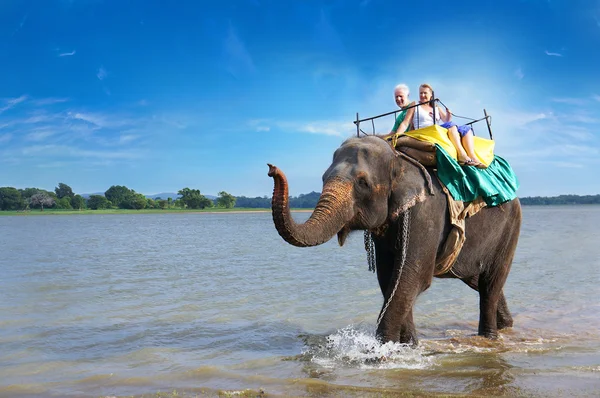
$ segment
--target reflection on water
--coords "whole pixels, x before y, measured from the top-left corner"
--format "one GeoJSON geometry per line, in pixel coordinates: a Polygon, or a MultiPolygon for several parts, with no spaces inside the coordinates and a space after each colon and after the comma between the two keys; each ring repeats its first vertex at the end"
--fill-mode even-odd
{"type": "MultiPolygon", "coordinates": [[[[516,324],[494,341],[477,337],[478,296],[458,280],[437,280],[419,299],[413,313],[421,345],[415,349],[392,343],[381,345],[374,339],[376,318],[382,303],[375,276],[368,272],[361,234],[352,235],[342,249],[333,240],[319,247],[301,249],[285,244],[276,233],[270,214],[202,214],[0,217],[0,247],[4,255],[0,257],[0,396],[89,396],[141,394],[174,389],[217,394],[218,389],[264,391],[268,394],[322,396],[376,396],[412,392],[420,396],[444,393],[477,396],[582,396],[600,390],[600,272],[599,206],[525,207],[522,236],[505,291],[516,324]]],[[[293,215],[300,221],[309,216],[304,213],[293,215]]]]}

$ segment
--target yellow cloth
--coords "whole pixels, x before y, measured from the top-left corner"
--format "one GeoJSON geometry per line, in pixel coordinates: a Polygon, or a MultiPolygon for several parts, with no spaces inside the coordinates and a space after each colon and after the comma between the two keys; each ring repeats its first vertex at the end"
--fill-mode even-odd
{"type": "MultiPolygon", "coordinates": [[[[455,159],[457,159],[457,151],[449,138],[446,129],[438,125],[433,125],[424,128],[408,131],[404,134],[419,140],[429,142],[440,145],[449,155],[455,159]]],[[[488,167],[494,158],[494,141],[476,136],[474,136],[474,141],[475,153],[480,161],[488,167]]]]}

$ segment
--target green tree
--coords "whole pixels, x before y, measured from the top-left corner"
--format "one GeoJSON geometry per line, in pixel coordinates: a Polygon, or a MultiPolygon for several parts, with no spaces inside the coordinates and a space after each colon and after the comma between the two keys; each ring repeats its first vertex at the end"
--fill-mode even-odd
{"type": "Polygon", "coordinates": [[[131,203],[131,198],[134,193],[132,190],[124,186],[112,185],[105,193],[105,198],[111,202],[113,206],[121,208],[129,208],[127,205],[131,203]]]}
{"type": "Polygon", "coordinates": [[[217,204],[219,207],[232,208],[234,207],[236,202],[236,198],[232,195],[224,191],[220,191],[217,200],[217,204]]]}
{"type": "Polygon", "coordinates": [[[60,209],[72,209],[70,198],[67,196],[61,198],[56,201],[56,207],[60,209]]]}
{"type": "Polygon", "coordinates": [[[110,201],[104,196],[100,195],[91,195],[88,200],[87,203],[87,207],[93,210],[105,209],[110,207],[111,205],[110,201]]]}
{"type": "Polygon", "coordinates": [[[59,183],[57,188],[56,186],[53,192],[55,192],[58,199],[66,198],[70,199],[69,200],[75,196],[70,186],[67,185],[63,183],[59,183]]]}
{"type": "Polygon", "coordinates": [[[171,208],[172,204],[173,201],[171,197],[168,197],[167,202],[168,209],[169,208],[171,208]]]}
{"type": "Polygon", "coordinates": [[[23,200],[26,201],[32,197],[33,195],[40,194],[45,194],[51,198],[55,200],[57,199],[55,192],[51,191],[47,191],[42,189],[36,188],[26,188],[24,189],[20,189],[19,191],[23,200]]]}
{"type": "Polygon", "coordinates": [[[137,210],[146,208],[147,204],[147,199],[143,194],[133,193],[129,199],[127,203],[127,207],[131,209],[135,209],[137,210]]]}
{"type": "Polygon", "coordinates": [[[33,196],[34,195],[41,192],[42,191],[37,188],[27,188],[23,189],[20,189],[19,191],[23,200],[27,200],[33,196]]]}
{"type": "Polygon", "coordinates": [[[22,198],[21,194],[16,188],[12,187],[2,187],[0,190],[0,210],[19,210],[23,208],[25,204],[22,198]]]}
{"type": "Polygon", "coordinates": [[[73,209],[78,209],[80,210],[86,207],[86,202],[84,198],[80,195],[75,195],[71,200],[71,205],[73,209]]]}
{"type": "Polygon", "coordinates": [[[146,208],[152,208],[150,209],[157,208],[157,200],[155,200],[151,198],[146,198],[146,208]]]}
{"type": "Polygon", "coordinates": [[[213,203],[211,200],[202,195],[198,189],[190,189],[186,187],[178,192],[179,195],[181,195],[181,200],[187,208],[196,209],[203,209],[206,207],[212,207],[213,203]]]}
{"type": "Polygon", "coordinates": [[[162,199],[158,201],[158,204],[159,208],[163,209],[168,208],[166,207],[170,205],[169,204],[168,200],[162,200],[162,199]]]}
{"type": "Polygon", "coordinates": [[[202,195],[201,194],[200,205],[199,203],[199,208],[203,209],[206,208],[210,208],[214,207],[214,202],[210,199],[202,195]]]}
{"type": "Polygon", "coordinates": [[[41,192],[35,194],[28,199],[28,202],[30,206],[35,208],[40,207],[42,212],[44,209],[44,207],[52,207],[55,203],[55,199],[46,192],[41,192]]]}

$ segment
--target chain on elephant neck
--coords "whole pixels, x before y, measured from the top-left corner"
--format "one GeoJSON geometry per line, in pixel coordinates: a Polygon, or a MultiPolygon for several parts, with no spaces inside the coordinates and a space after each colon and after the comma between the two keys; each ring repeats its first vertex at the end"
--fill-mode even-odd
{"type": "Polygon", "coordinates": [[[374,243],[371,232],[365,229],[364,234],[364,241],[365,249],[367,253],[367,257],[368,267],[369,271],[376,272],[376,267],[374,247],[374,243]]]}
{"type": "Polygon", "coordinates": [[[401,262],[399,267],[398,276],[396,280],[394,288],[387,301],[378,318],[376,325],[376,329],[378,329],[382,319],[388,308],[398,288],[404,265],[406,261],[407,255],[407,251],[409,236],[409,222],[410,210],[408,209],[402,213],[403,224],[402,222],[402,241],[401,262]]]}

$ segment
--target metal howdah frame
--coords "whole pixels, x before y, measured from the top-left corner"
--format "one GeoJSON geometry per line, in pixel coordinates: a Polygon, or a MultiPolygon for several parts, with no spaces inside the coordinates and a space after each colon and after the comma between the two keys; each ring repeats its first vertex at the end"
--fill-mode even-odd
{"type": "MultiPolygon", "coordinates": [[[[400,109],[375,116],[363,119],[359,119],[359,113],[356,113],[356,120],[352,122],[356,125],[357,133],[357,137],[360,137],[361,133],[364,135],[375,135],[375,119],[377,119],[394,114],[394,120],[397,116],[397,113],[402,110],[406,110],[423,105],[421,103],[417,103],[417,104],[406,107],[400,109]],[[365,133],[360,127],[360,123],[371,121],[372,127],[372,134],[365,133]]],[[[485,120],[486,122],[489,135],[490,139],[493,140],[493,137],[491,129],[491,117],[484,108],[483,110],[485,116],[479,119],[474,119],[466,117],[453,114],[451,115],[454,117],[471,120],[470,122],[463,124],[471,126],[474,135],[475,133],[473,126],[476,123],[485,120]]],[[[437,97],[431,101],[433,104],[438,103],[447,108],[437,97]]],[[[435,111],[433,114],[433,120],[434,124],[436,123],[435,116],[435,111]]]]}

